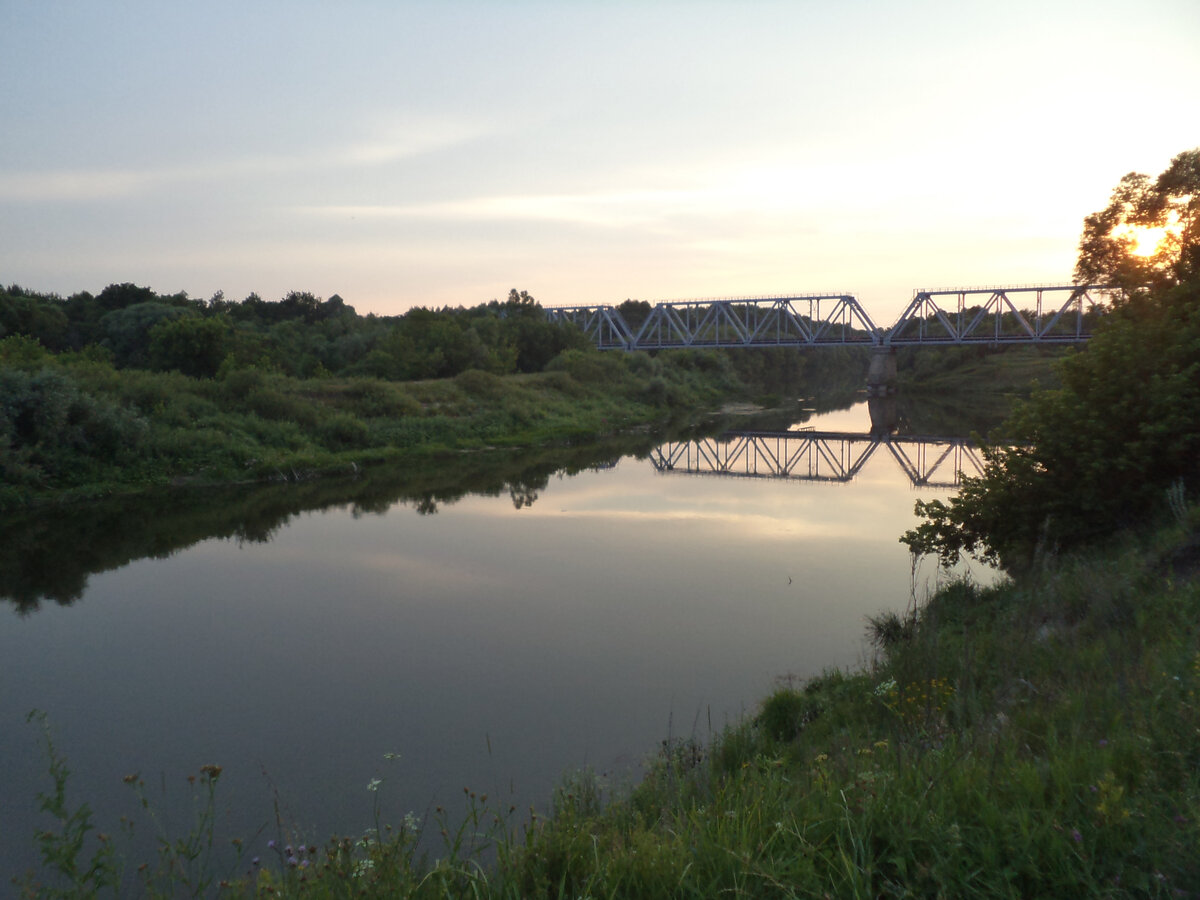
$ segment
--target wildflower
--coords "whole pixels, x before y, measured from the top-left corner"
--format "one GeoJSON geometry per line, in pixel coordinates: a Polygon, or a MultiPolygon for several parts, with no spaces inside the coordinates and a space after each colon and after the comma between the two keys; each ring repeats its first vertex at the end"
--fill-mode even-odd
{"type": "Polygon", "coordinates": [[[252,865],[257,866],[260,864],[260,857],[256,856],[255,855],[252,859],[252,865]]]}
{"type": "Polygon", "coordinates": [[[276,841],[272,839],[273,840],[269,840],[267,845],[269,850],[270,849],[275,849],[276,847],[276,841]]]}
{"type": "Polygon", "coordinates": [[[819,765],[825,763],[829,759],[828,754],[822,753],[815,757],[814,762],[819,765]]]}
{"type": "Polygon", "coordinates": [[[1108,739],[1100,739],[1098,742],[1098,746],[1102,748],[1107,747],[1108,743],[1108,739]]]}
{"type": "Polygon", "coordinates": [[[382,780],[378,778],[372,778],[369,782],[367,786],[367,790],[373,792],[377,791],[379,787],[382,783],[382,780]]]}
{"type": "Polygon", "coordinates": [[[208,776],[212,781],[216,781],[222,773],[222,767],[218,765],[208,764],[200,767],[200,772],[203,774],[208,776]]]}
{"type": "Polygon", "coordinates": [[[1081,832],[1077,829],[1072,829],[1072,838],[1075,843],[1079,843],[1082,842],[1082,836],[1081,832]]]}

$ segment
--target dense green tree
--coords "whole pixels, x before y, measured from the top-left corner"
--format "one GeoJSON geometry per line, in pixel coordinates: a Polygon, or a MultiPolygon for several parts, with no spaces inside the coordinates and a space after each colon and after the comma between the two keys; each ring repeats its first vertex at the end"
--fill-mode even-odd
{"type": "Polygon", "coordinates": [[[0,338],[9,335],[25,335],[36,339],[49,349],[57,351],[67,349],[67,337],[69,322],[61,303],[27,293],[15,285],[0,293],[0,338]]]}
{"type": "Polygon", "coordinates": [[[1180,229],[1167,257],[1147,263],[1119,233],[1123,219],[1152,201],[1131,196],[1139,191],[1176,191],[1195,174],[1196,152],[1180,155],[1157,182],[1125,176],[1114,197],[1121,214],[1088,216],[1081,245],[1080,274],[1111,275],[1125,290],[1099,325],[1087,348],[1060,363],[1061,389],[1039,392],[1021,406],[987,450],[983,476],[963,479],[963,490],[949,501],[918,502],[916,511],[926,520],[902,538],[915,552],[936,552],[949,563],[964,552],[1017,569],[1027,566],[1039,551],[1076,547],[1147,519],[1167,507],[1166,490],[1195,492],[1200,483],[1200,273],[1196,268],[1198,234],[1193,220],[1180,229]],[[1145,277],[1151,282],[1150,288],[1137,288],[1131,279],[1145,277]],[[1101,228],[1119,231],[1115,237],[1103,238],[1101,228]]]}
{"type": "Polygon", "coordinates": [[[152,327],[149,332],[149,360],[153,368],[165,371],[174,370],[193,377],[214,377],[228,352],[230,328],[223,319],[185,316],[164,321],[152,327]]]}
{"type": "Polygon", "coordinates": [[[148,367],[150,363],[149,334],[154,327],[162,323],[188,315],[188,311],[180,307],[166,304],[155,299],[116,309],[104,314],[99,321],[99,328],[103,337],[101,343],[113,353],[116,364],[121,367],[148,367]]]}

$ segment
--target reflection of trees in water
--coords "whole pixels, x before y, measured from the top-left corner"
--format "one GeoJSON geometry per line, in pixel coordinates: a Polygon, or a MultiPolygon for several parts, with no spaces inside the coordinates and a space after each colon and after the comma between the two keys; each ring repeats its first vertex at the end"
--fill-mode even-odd
{"type": "MultiPolygon", "coordinates": [[[[281,485],[243,485],[156,491],[103,501],[8,514],[0,528],[0,600],[10,600],[22,614],[34,611],[45,600],[67,605],[83,596],[91,574],[113,570],[145,557],[165,558],[200,541],[215,538],[252,543],[268,542],[298,513],[346,507],[354,518],[383,514],[399,503],[409,505],[418,515],[429,515],[469,494],[499,497],[507,494],[517,510],[534,505],[554,474],[575,474],[584,470],[608,468],[624,454],[645,458],[663,440],[714,433],[734,428],[785,428],[800,415],[795,406],[751,420],[744,418],[715,419],[700,426],[684,425],[667,434],[623,436],[579,446],[505,452],[469,453],[366,470],[354,478],[313,480],[281,485]]],[[[821,411],[849,406],[852,399],[840,394],[831,399],[808,401],[809,408],[821,411]]]]}
{"type": "Polygon", "coordinates": [[[66,605],[82,598],[91,574],[117,569],[144,557],[165,558],[200,541],[215,538],[254,543],[267,542],[296,515],[309,511],[347,507],[354,518],[383,514],[399,503],[411,506],[420,515],[429,515],[469,494],[501,497],[507,492],[517,509],[532,506],[555,473],[573,474],[631,453],[647,453],[662,438],[640,435],[590,443],[585,446],[509,452],[470,453],[367,470],[354,478],[320,479],[282,485],[245,485],[153,491],[126,497],[6,515],[0,530],[0,598],[14,603],[21,614],[35,611],[44,600],[66,605]]]}

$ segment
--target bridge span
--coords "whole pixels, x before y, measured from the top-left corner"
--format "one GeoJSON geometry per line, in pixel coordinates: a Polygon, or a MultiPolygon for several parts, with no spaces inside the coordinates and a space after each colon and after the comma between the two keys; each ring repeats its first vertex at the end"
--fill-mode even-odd
{"type": "Polygon", "coordinates": [[[802,430],[798,431],[732,431],[718,436],[689,441],[669,442],[653,450],[649,459],[658,472],[750,478],[772,478],[814,482],[843,483],[852,482],[877,453],[892,457],[915,487],[959,488],[962,474],[981,475],[984,464],[977,447],[966,438],[914,435],[869,434],[802,430]]]}
{"type": "Polygon", "coordinates": [[[612,303],[544,308],[550,320],[573,322],[602,349],[653,350],[676,348],[863,346],[887,350],[902,346],[982,344],[1079,344],[1090,338],[1090,325],[1105,306],[1102,298],[1113,290],[1107,285],[1033,285],[1009,287],[918,290],[900,317],[887,329],[878,327],[854,295],[839,293],[695,300],[665,301],[653,305],[632,300],[615,307],[612,303]]]}

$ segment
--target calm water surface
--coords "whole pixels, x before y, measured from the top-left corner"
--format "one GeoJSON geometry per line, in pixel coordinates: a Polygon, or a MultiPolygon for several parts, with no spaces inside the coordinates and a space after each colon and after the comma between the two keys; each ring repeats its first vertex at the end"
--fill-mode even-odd
{"type": "MultiPolygon", "coordinates": [[[[270,822],[259,843],[276,835],[276,801],[288,836],[321,843],[333,833],[358,833],[371,824],[370,778],[384,777],[384,818],[462,805],[464,786],[519,807],[543,806],[561,773],[584,765],[626,780],[668,735],[702,737],[748,713],[781,675],[805,676],[865,661],[864,616],[907,605],[910,597],[910,557],[896,538],[915,523],[912,504],[950,491],[914,488],[891,457],[877,452],[850,484],[661,473],[645,458],[626,456],[600,467],[498,495],[469,495],[423,515],[411,499],[374,512],[348,503],[293,515],[264,542],[208,537],[174,552],[91,574],[78,601],[0,613],[0,853],[6,877],[31,862],[36,792],[50,787],[36,729],[23,721],[32,707],[46,711],[73,772],[69,795],[94,807],[100,830],[116,831],[117,817],[135,808],[122,776],[139,771],[170,820],[186,826],[187,774],[210,762],[224,766],[219,793],[222,833],[247,837],[270,822]]],[[[806,422],[819,429],[863,432],[870,427],[864,406],[806,422]]]]}

